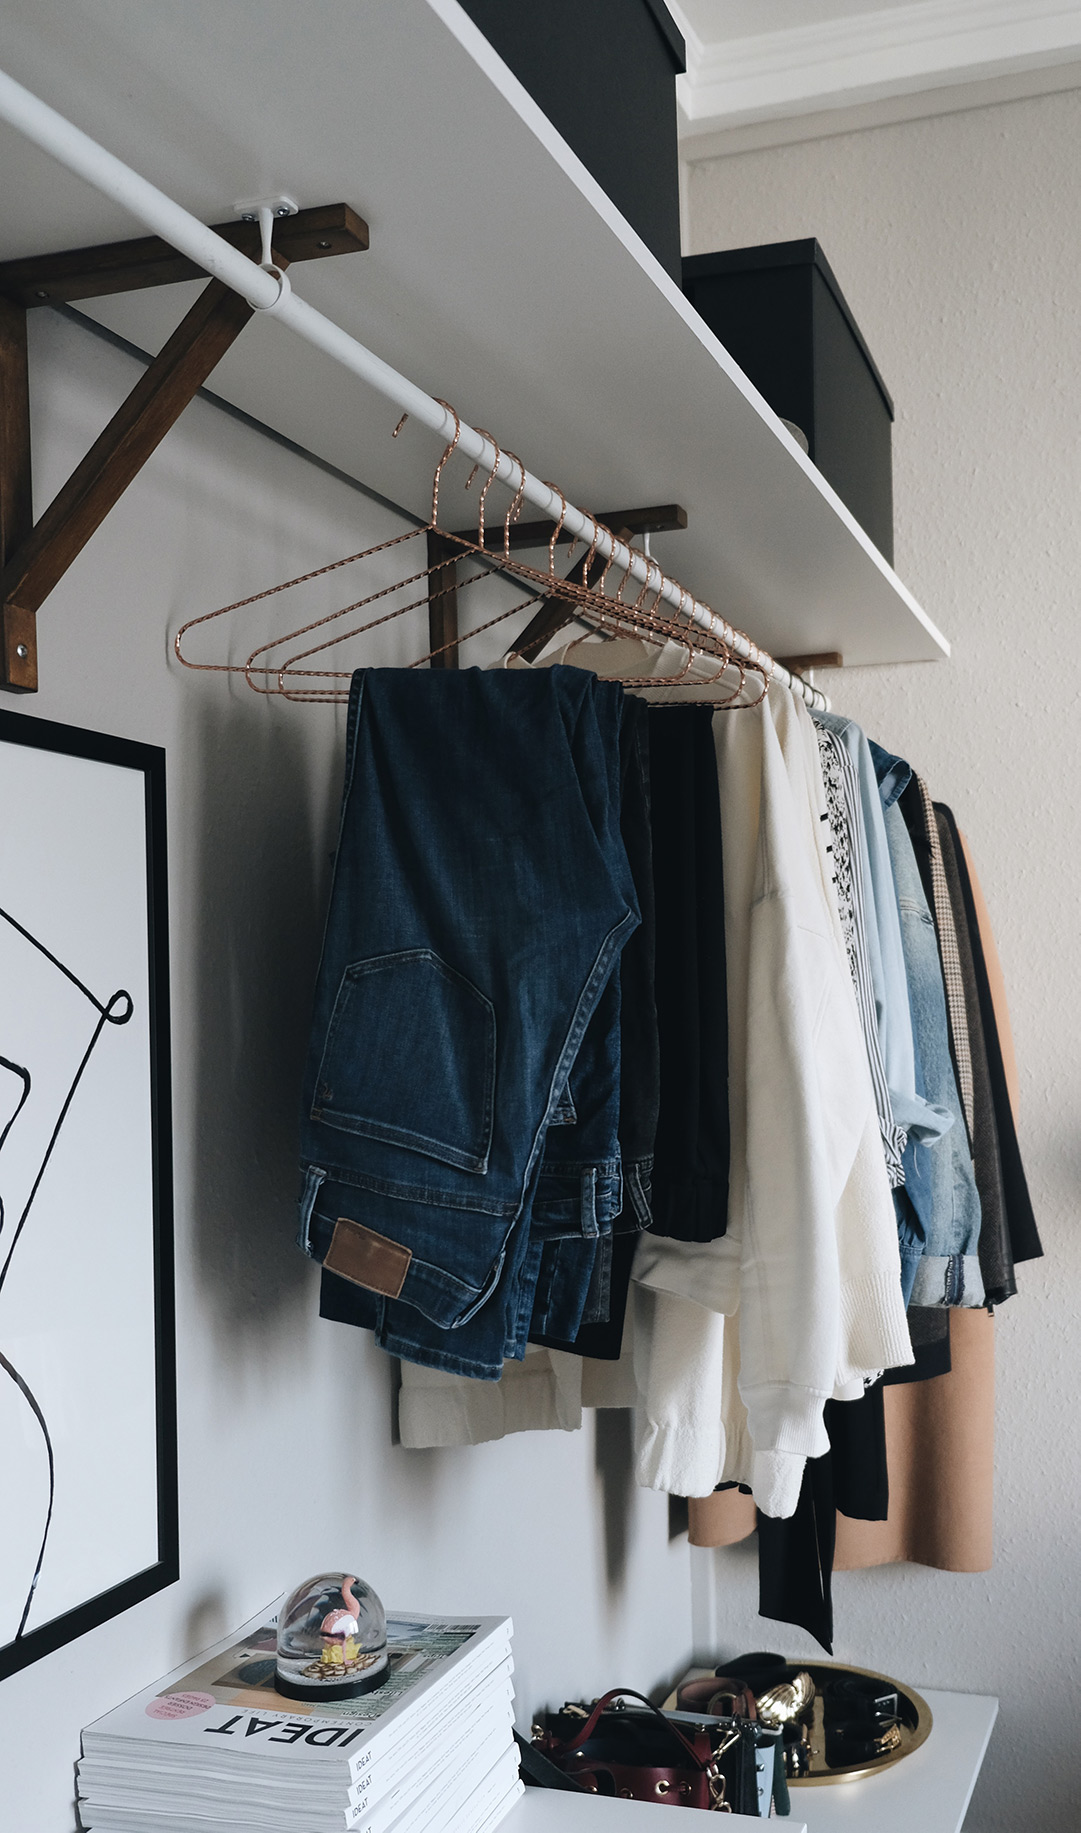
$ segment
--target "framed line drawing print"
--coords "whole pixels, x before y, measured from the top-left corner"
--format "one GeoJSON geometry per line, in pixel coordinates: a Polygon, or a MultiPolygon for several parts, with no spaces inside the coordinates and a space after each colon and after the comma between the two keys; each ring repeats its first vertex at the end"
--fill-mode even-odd
{"type": "Polygon", "coordinates": [[[176,1580],[178,1561],[164,753],[161,749],[0,711],[0,1680],[176,1580]]]}

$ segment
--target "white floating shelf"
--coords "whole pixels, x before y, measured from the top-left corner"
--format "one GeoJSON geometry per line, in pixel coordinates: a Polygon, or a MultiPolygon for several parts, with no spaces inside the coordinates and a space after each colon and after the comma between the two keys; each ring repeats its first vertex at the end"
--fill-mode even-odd
{"type": "MultiPolygon", "coordinates": [[[[208,223],[227,218],[234,198],[286,190],[305,205],[348,201],[370,222],[371,251],[295,269],[296,290],[396,367],[519,451],[530,467],[587,508],[680,501],[690,516],[686,532],[656,538],[653,551],[681,582],[777,656],[840,651],[848,664],[938,659],[949,652],[944,638],[455,0],[323,0],[314,8],[280,0],[185,0],[184,7],[148,8],[142,0],[94,0],[92,36],[69,0],[37,0],[7,20],[3,62],[8,71],[208,223]]],[[[429,434],[413,427],[392,444],[389,406],[271,321],[256,318],[214,373],[210,385],[225,398],[398,502],[424,514],[437,447],[429,434]]],[[[0,129],[0,255],[14,258],[140,233],[124,214],[5,128],[0,129]]],[[[146,350],[160,347],[197,289],[178,287],[95,301],[81,308],[146,350]]]]}

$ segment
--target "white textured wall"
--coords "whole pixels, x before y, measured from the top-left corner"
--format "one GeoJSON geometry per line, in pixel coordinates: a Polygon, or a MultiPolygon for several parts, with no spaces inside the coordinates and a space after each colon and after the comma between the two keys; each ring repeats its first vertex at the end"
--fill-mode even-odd
{"type": "MultiPolygon", "coordinates": [[[[716,160],[689,169],[686,204],[693,253],[813,235],[821,242],[898,406],[894,437],[897,570],[953,642],[953,662],[822,675],[835,704],[916,764],[968,833],[988,898],[1011,997],[1022,1080],[1021,1142],[1047,1258],[1019,1270],[1020,1295],[999,1311],[995,1562],[989,1575],[948,1575],[909,1565],[836,1578],[837,1654],[931,1686],[1000,1694],[1003,1708],[966,1826],[981,1833],[1031,1826],[1081,1827],[1081,1785],[1076,1757],[1081,1646],[1081,1407],[1077,1404],[1081,1307],[1081,971],[1081,807],[1078,794],[1081,598],[1081,93],[1075,92],[716,160]]],[[[758,1620],[754,1557],[738,1551],[693,1556],[715,1564],[717,1650],[766,1646],[812,1650],[800,1633],[758,1620]]],[[[699,1638],[710,1639],[709,1584],[700,1572],[699,1638]]]]}
{"type": "MultiPolygon", "coordinates": [[[[665,1498],[633,1491],[625,1414],[575,1435],[535,1434],[465,1452],[411,1453],[391,1444],[390,1364],[363,1334],[317,1319],[318,1272],[295,1250],[296,1108],[336,799],[342,724],[328,711],[262,701],[218,675],[188,676],[168,658],[167,637],[185,617],[396,532],[401,524],[345,486],[200,401],[191,407],[40,614],[42,692],[3,706],[167,747],[170,854],[182,1582],[0,1685],[0,1825],[6,1833],[69,1833],[78,1729],[320,1567],[355,1563],[389,1603],[404,1608],[513,1614],[521,1722],[538,1706],[621,1680],[652,1686],[682,1667],[691,1649],[687,1543],[669,1543],[665,1498]]],[[[137,364],[47,311],[33,316],[32,375],[37,499],[46,502],[139,374],[137,364]]],[[[368,658],[383,663],[417,655],[422,629],[388,633],[368,658]]],[[[234,654],[253,646],[237,633],[234,654]]]]}

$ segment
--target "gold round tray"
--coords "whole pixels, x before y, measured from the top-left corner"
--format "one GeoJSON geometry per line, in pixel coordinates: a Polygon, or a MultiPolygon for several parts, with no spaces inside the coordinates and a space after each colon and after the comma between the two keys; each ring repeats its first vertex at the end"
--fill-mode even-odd
{"type": "MultiPolygon", "coordinates": [[[[933,1721],[931,1710],[926,1701],[910,1687],[904,1687],[891,1678],[875,1671],[835,1662],[808,1660],[788,1663],[782,1671],[770,1675],[770,1684],[791,1679],[799,1672],[809,1673],[816,1687],[810,1733],[811,1749],[811,1772],[805,1776],[788,1778],[789,1788],[796,1788],[859,1780],[892,1767],[923,1744],[931,1732],[933,1721]],[[900,1715],[901,1746],[879,1757],[848,1766],[829,1766],[825,1756],[824,1704],[818,1688],[827,1681],[847,1674],[878,1680],[897,1691],[900,1715]]],[[[664,1710],[675,1711],[678,1688],[664,1702],[664,1710]]],[[[711,1670],[695,1667],[685,1678],[705,1676],[711,1670]]]]}
{"type": "Polygon", "coordinates": [[[809,1660],[790,1663],[777,1678],[792,1679],[800,1670],[809,1673],[816,1687],[811,1726],[811,1767],[809,1775],[788,1777],[790,1789],[857,1780],[883,1771],[895,1765],[925,1742],[931,1731],[933,1722],[931,1709],[918,1693],[883,1674],[841,1663],[809,1660]],[[829,1766],[825,1756],[824,1703],[819,1688],[824,1682],[848,1675],[872,1678],[896,1690],[899,1702],[901,1746],[880,1756],[847,1766],[829,1766]]]}

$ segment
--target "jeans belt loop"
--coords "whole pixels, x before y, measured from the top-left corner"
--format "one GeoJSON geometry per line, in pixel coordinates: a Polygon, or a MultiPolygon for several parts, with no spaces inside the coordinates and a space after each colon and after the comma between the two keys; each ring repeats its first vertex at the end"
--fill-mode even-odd
{"type": "Polygon", "coordinates": [[[311,1225],[313,1213],[320,1189],[327,1176],[326,1171],[317,1166],[307,1166],[303,1186],[299,1202],[299,1217],[296,1243],[306,1255],[314,1258],[311,1237],[311,1225]]]}
{"type": "Polygon", "coordinates": [[[595,1166],[591,1166],[582,1171],[581,1184],[580,1223],[581,1233],[584,1238],[597,1238],[600,1233],[597,1212],[597,1170],[595,1166]]]}

